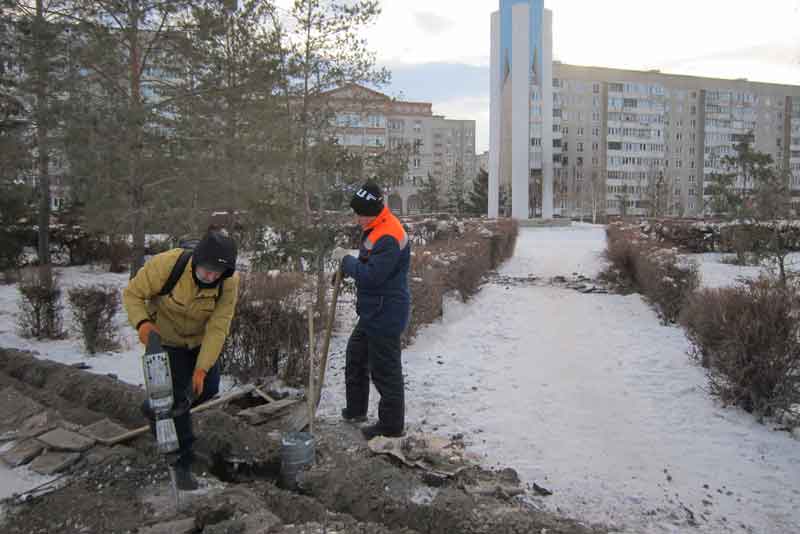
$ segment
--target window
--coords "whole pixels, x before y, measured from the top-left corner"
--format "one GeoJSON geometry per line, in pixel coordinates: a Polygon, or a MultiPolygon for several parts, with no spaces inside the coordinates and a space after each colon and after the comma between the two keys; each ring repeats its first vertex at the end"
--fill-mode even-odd
{"type": "Polygon", "coordinates": [[[595,142],[593,142],[592,145],[592,151],[596,151],[595,152],[599,150],[599,143],[595,142]]]}
{"type": "Polygon", "coordinates": [[[568,135],[569,131],[569,128],[566,126],[565,125],[562,129],[562,134],[564,135],[568,135]]]}
{"type": "Polygon", "coordinates": [[[622,143],[620,142],[615,142],[609,141],[608,144],[608,150],[622,150],[622,143]]]}
{"type": "Polygon", "coordinates": [[[583,127],[579,127],[577,130],[577,135],[579,136],[583,136],[584,134],[584,129],[583,127]]]}
{"type": "Polygon", "coordinates": [[[592,86],[592,92],[595,94],[599,94],[600,92],[600,84],[598,83],[593,83],[592,86]]]}
{"type": "Polygon", "coordinates": [[[420,168],[421,161],[420,158],[413,158],[413,168],[416,169],[420,168]]]}
{"type": "Polygon", "coordinates": [[[600,129],[597,127],[593,127],[592,130],[592,136],[594,137],[598,137],[600,134],[600,129]]]}
{"type": "Polygon", "coordinates": [[[598,112],[592,112],[592,121],[595,122],[599,122],[600,120],[600,113],[598,112]]]}
{"type": "Polygon", "coordinates": [[[582,142],[578,142],[577,145],[577,152],[581,153],[582,152],[584,151],[584,143],[582,142]]]}
{"type": "Polygon", "coordinates": [[[532,138],[531,141],[531,146],[541,146],[541,138],[532,138]]]}

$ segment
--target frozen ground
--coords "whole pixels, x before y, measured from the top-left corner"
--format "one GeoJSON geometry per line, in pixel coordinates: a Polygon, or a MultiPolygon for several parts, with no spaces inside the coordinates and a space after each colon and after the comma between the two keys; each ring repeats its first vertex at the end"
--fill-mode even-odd
{"type": "MultiPolygon", "coordinates": [[[[514,466],[526,482],[535,482],[552,490],[555,495],[537,500],[538,505],[589,521],[608,523],[628,533],[729,532],[786,533],[800,531],[800,442],[756,422],[749,414],[717,406],[704,391],[704,374],[687,357],[688,344],[680,328],[664,327],[639,296],[589,295],[549,286],[507,287],[489,284],[469,304],[448,301],[443,322],[427,327],[404,353],[409,424],[448,434],[463,433],[489,465],[514,466]]],[[[599,254],[604,249],[604,229],[579,225],[569,229],[522,229],[515,256],[500,271],[509,276],[595,275],[602,266],[599,254]]],[[[342,344],[339,340],[322,406],[329,417],[335,417],[343,401],[342,344]]]]}
{"type": "MultiPolygon", "coordinates": [[[[425,328],[405,354],[408,425],[447,434],[463,433],[474,451],[484,457],[487,465],[514,466],[526,482],[536,482],[554,491],[554,495],[536,500],[536,505],[589,521],[608,523],[629,534],[749,532],[763,534],[800,532],[800,442],[755,422],[749,414],[717,406],[704,391],[704,374],[686,356],[688,344],[680,328],[664,327],[639,296],[583,294],[546,285],[508,286],[489,284],[469,304],[448,300],[443,321],[425,328]]],[[[515,255],[500,271],[507,276],[595,275],[603,266],[604,228],[578,224],[571,228],[522,230],[515,255]]],[[[13,325],[18,295],[15,286],[0,286],[0,346],[25,348],[66,363],[87,362],[97,373],[113,373],[128,382],[141,383],[139,352],[133,329],[123,329],[123,353],[85,357],[73,329],[64,341],[41,343],[19,338],[13,325]]],[[[334,339],[321,416],[335,420],[343,403],[343,349],[353,318],[352,305],[344,304],[341,328],[334,339]]],[[[700,263],[705,285],[719,286],[733,283],[739,274],[753,276],[757,271],[720,264],[716,255],[702,255],[700,263]]],[[[64,285],[105,282],[123,286],[128,276],[106,274],[86,268],[63,269],[64,285]]],[[[42,483],[19,470],[9,471],[0,465],[0,495],[42,483]]]]}

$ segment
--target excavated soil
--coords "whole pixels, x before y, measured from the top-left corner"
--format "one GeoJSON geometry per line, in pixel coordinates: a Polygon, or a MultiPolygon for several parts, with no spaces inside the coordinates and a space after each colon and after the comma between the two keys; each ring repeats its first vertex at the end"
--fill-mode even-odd
{"type": "MultiPolygon", "coordinates": [[[[356,427],[338,423],[315,424],[316,465],[302,476],[298,490],[290,491],[279,486],[279,435],[266,433],[241,421],[235,414],[242,406],[230,406],[196,416],[198,462],[194,466],[202,486],[199,491],[182,494],[182,508],[176,512],[164,459],[154,452],[149,434],[110,448],[98,445],[83,453],[79,462],[52,484],[5,502],[1,531],[10,534],[35,533],[191,533],[216,534],[284,533],[288,534],[337,533],[449,533],[482,534],[509,533],[590,534],[606,532],[604,528],[584,526],[532,508],[526,499],[503,490],[516,475],[511,469],[493,473],[473,466],[450,478],[432,477],[423,470],[410,468],[387,456],[372,454],[356,427]],[[482,488],[497,487],[495,492],[471,492],[479,481],[482,488]]],[[[10,387],[74,425],[87,425],[106,418],[131,429],[144,424],[139,411],[143,391],[110,378],[94,375],[19,352],[0,350],[0,390],[10,387]]]]}

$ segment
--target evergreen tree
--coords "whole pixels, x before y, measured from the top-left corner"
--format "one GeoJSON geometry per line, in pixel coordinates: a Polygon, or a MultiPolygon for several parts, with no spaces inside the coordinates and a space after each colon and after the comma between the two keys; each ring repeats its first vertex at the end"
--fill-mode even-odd
{"type": "Polygon", "coordinates": [[[456,165],[456,168],[450,177],[447,194],[448,210],[457,214],[461,214],[465,210],[466,204],[464,185],[464,178],[463,169],[460,165],[456,165]]]}
{"type": "Polygon", "coordinates": [[[379,1],[375,0],[295,0],[287,18],[287,29],[282,36],[283,64],[286,80],[284,92],[288,114],[286,125],[290,147],[296,152],[286,174],[290,178],[294,196],[289,202],[304,206],[303,213],[307,223],[310,219],[312,197],[324,188],[323,179],[313,168],[313,147],[331,137],[332,113],[324,103],[324,92],[351,83],[383,84],[389,80],[388,70],[375,68],[375,54],[368,49],[360,32],[375,21],[380,13],[379,1]]]}
{"type": "Polygon", "coordinates": [[[475,215],[485,215],[488,211],[488,172],[481,168],[473,180],[472,187],[468,197],[467,208],[468,212],[475,215]]]}
{"type": "MultiPolygon", "coordinates": [[[[131,277],[144,262],[146,228],[161,217],[155,200],[164,196],[165,186],[175,180],[176,158],[170,113],[173,100],[162,96],[163,83],[186,74],[177,59],[179,21],[186,16],[189,0],[152,0],[101,2],[90,0],[71,0],[70,20],[79,21],[78,60],[85,74],[71,93],[74,117],[81,117],[81,123],[74,123],[72,145],[70,162],[80,180],[79,187],[90,194],[86,208],[87,215],[96,220],[117,221],[132,235],[132,252],[131,277]],[[87,144],[80,146],[82,138],[87,144]]],[[[111,233],[112,239],[121,237],[111,233]]]]}
{"type": "Polygon", "coordinates": [[[30,177],[35,185],[37,194],[38,256],[40,265],[50,264],[51,163],[63,154],[59,138],[64,117],[61,95],[67,91],[72,65],[70,54],[70,33],[65,31],[66,25],[62,10],[69,4],[66,0],[3,0],[0,24],[0,81],[0,94],[25,103],[28,131],[18,141],[14,155],[19,158],[18,163],[31,169],[30,177]]]}
{"type": "Polygon", "coordinates": [[[430,212],[436,212],[440,210],[440,188],[437,180],[429,173],[419,190],[420,199],[423,210],[430,212]]]}

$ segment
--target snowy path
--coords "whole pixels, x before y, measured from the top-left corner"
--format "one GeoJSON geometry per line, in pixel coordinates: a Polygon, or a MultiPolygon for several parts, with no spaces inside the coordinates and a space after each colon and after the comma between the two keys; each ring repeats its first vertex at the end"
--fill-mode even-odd
{"type": "MultiPolygon", "coordinates": [[[[762,534],[800,532],[800,442],[755,422],[749,414],[716,406],[703,390],[704,373],[687,359],[687,342],[680,328],[663,326],[639,296],[589,295],[552,287],[508,287],[488,285],[468,304],[449,302],[442,323],[427,327],[404,353],[409,424],[448,434],[463,432],[472,442],[473,450],[485,456],[487,465],[514,466],[525,482],[536,482],[554,491],[553,496],[536,500],[539,505],[584,520],[606,523],[630,533],[749,532],[762,534]]],[[[604,229],[577,225],[569,229],[522,229],[515,256],[500,271],[512,276],[594,275],[603,266],[598,254],[604,249],[604,229]]],[[[330,417],[343,405],[341,338],[323,404],[330,417]]]]}

